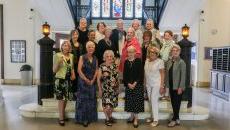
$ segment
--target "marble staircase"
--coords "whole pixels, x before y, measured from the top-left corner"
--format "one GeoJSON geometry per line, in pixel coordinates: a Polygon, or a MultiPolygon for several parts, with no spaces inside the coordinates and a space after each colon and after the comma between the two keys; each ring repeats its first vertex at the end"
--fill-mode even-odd
{"type": "MultiPolygon", "coordinates": [[[[43,105],[41,106],[36,103],[32,103],[23,105],[19,108],[20,113],[23,117],[36,118],[58,118],[58,114],[57,101],[54,99],[42,99],[43,105]]],[[[200,106],[195,106],[192,108],[187,109],[187,102],[183,101],[181,105],[181,109],[180,114],[181,120],[203,120],[208,119],[209,115],[209,113],[208,109],[200,106]]],[[[118,107],[114,110],[113,116],[118,119],[126,119],[129,117],[129,113],[125,112],[124,109],[124,95],[123,93],[119,95],[119,103],[118,107]]],[[[159,105],[160,111],[160,119],[164,120],[170,118],[172,112],[171,103],[168,101],[160,101],[159,105]]],[[[70,100],[67,104],[66,111],[66,116],[70,118],[74,118],[75,112],[75,102],[70,100]]],[[[144,119],[150,116],[150,110],[149,106],[148,101],[145,101],[145,111],[144,113],[140,113],[139,116],[140,119],[144,119]]],[[[101,99],[97,99],[98,105],[98,115],[99,119],[104,119],[105,117],[103,113],[103,112],[101,104],[101,99]]]]}

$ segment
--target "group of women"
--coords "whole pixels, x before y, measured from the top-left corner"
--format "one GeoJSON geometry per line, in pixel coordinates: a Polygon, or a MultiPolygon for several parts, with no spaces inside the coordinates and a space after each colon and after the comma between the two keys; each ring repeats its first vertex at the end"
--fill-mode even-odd
{"type": "Polygon", "coordinates": [[[173,110],[173,116],[168,125],[170,128],[180,124],[179,113],[182,95],[185,85],[185,79],[186,67],[184,61],[180,57],[180,48],[173,40],[173,33],[169,30],[164,32],[163,39],[160,35],[159,31],[154,28],[154,23],[152,19],[147,20],[144,33],[140,28],[140,24],[138,20],[133,20],[132,26],[126,32],[123,27],[123,20],[117,20],[117,27],[113,30],[108,27],[102,22],[98,23],[97,27],[97,31],[89,31],[87,28],[87,22],[85,18],[81,18],[78,29],[71,31],[71,39],[66,41],[61,45],[61,52],[55,54],[53,70],[55,74],[55,97],[58,101],[59,115],[59,125],[64,126],[67,119],[65,116],[65,112],[66,102],[69,100],[76,100],[76,108],[75,121],[86,127],[92,122],[96,122],[98,118],[97,111],[97,89],[98,91],[98,95],[102,100],[102,105],[105,116],[105,125],[112,126],[116,121],[112,115],[113,111],[118,105],[119,88],[124,84],[125,90],[125,111],[130,112],[130,117],[127,121],[127,123],[132,123],[135,129],[138,127],[138,113],[144,112],[144,94],[146,90],[151,110],[151,117],[145,120],[153,127],[159,126],[159,98],[166,93],[168,88],[173,110]]]}

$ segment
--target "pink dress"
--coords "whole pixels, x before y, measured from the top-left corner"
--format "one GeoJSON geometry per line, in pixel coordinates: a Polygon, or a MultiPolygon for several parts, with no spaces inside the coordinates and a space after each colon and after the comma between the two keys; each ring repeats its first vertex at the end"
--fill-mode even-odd
{"type": "Polygon", "coordinates": [[[141,47],[136,37],[134,37],[130,40],[132,41],[126,41],[124,45],[124,48],[122,49],[121,62],[120,60],[119,71],[122,72],[123,72],[124,64],[125,60],[128,58],[128,54],[127,49],[129,46],[133,46],[136,50],[136,53],[135,58],[141,58],[142,56],[141,47]]]}

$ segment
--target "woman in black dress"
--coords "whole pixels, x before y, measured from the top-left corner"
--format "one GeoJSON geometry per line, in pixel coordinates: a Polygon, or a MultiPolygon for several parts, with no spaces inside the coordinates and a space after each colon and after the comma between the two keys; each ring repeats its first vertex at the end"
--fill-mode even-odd
{"type": "Polygon", "coordinates": [[[143,112],[144,112],[144,91],[141,81],[142,64],[141,59],[135,57],[136,50],[135,49],[133,46],[131,46],[127,48],[128,54],[128,59],[124,62],[123,81],[126,89],[125,90],[125,111],[130,112],[131,112],[131,116],[128,120],[127,123],[133,123],[134,128],[137,128],[138,126],[138,113],[143,112]]]}
{"type": "MultiPolygon", "coordinates": [[[[73,58],[73,62],[74,70],[76,78],[73,82],[73,92],[75,93],[77,90],[77,83],[78,71],[77,73],[78,67],[78,62],[81,54],[82,46],[78,41],[79,36],[79,32],[75,29],[76,30],[72,30],[70,34],[71,38],[70,41],[72,50],[73,58]]],[[[75,96],[74,94],[74,98],[76,98],[75,96]]]]}
{"type": "Polygon", "coordinates": [[[81,18],[80,21],[79,26],[77,30],[78,30],[79,34],[78,42],[82,45],[82,54],[85,54],[86,52],[86,43],[88,40],[88,34],[89,30],[87,28],[87,22],[86,18],[81,18]]]}
{"type": "Polygon", "coordinates": [[[119,53],[118,55],[118,50],[117,50],[115,45],[110,39],[112,32],[113,31],[109,28],[106,28],[105,33],[105,38],[99,41],[96,49],[96,56],[98,59],[98,63],[99,65],[103,63],[104,62],[103,59],[103,55],[106,50],[112,50],[116,58],[117,56],[118,58],[119,53]]]}

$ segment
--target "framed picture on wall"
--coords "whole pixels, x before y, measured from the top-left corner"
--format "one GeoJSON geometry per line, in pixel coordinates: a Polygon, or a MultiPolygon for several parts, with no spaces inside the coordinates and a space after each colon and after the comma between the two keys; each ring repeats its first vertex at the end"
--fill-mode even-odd
{"type": "Polygon", "coordinates": [[[11,62],[14,63],[25,63],[26,61],[26,40],[10,40],[10,46],[11,62]]]}
{"type": "Polygon", "coordinates": [[[212,48],[210,47],[204,47],[204,51],[205,55],[204,53],[204,59],[207,60],[211,60],[212,58],[212,48]]]}

